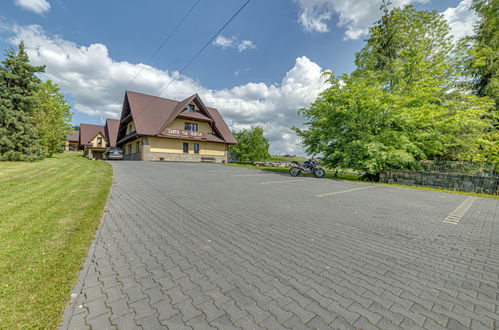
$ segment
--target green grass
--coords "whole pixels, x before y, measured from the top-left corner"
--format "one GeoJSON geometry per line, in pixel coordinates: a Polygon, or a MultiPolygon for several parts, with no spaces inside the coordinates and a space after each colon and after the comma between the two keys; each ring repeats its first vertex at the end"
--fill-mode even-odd
{"type": "MultiPolygon", "coordinates": [[[[250,164],[244,163],[230,163],[229,166],[249,168],[252,169],[265,170],[274,172],[289,173],[289,168],[270,167],[262,166],[255,166],[250,164]]],[[[326,172],[325,174],[325,178],[332,179],[350,180],[357,181],[360,177],[360,175],[344,173],[338,173],[338,176],[335,176],[333,172],[326,172]]],[[[299,175],[311,176],[315,176],[312,174],[301,174],[299,175]]]]}
{"type": "Polygon", "coordinates": [[[0,328],[26,328],[53,329],[57,327],[85,256],[101,217],[112,182],[112,167],[105,162],[91,161],[81,156],[80,152],[67,152],[42,161],[34,162],[0,162],[0,328]]]}
{"type": "Polygon", "coordinates": [[[278,162],[276,161],[283,162],[290,162],[294,161],[303,162],[308,158],[302,157],[290,157],[276,156],[272,155],[270,159],[267,161],[273,161],[278,162]]]}
{"type": "MultiPolygon", "coordinates": [[[[410,186],[408,185],[392,184],[369,181],[361,181],[367,183],[392,186],[397,187],[414,189],[434,191],[444,192],[448,193],[481,197],[485,197],[499,199],[499,196],[490,194],[474,193],[451,190],[440,189],[431,187],[410,186]]],[[[270,167],[260,166],[255,166],[250,164],[242,163],[231,163],[227,165],[229,166],[240,167],[284,173],[289,173],[289,169],[287,168],[270,167]]],[[[326,172],[325,177],[329,179],[339,180],[360,181],[361,175],[354,174],[350,173],[338,173],[337,177],[333,172],[326,172]]],[[[300,174],[302,175],[311,176],[315,176],[312,174],[300,174]]]]}

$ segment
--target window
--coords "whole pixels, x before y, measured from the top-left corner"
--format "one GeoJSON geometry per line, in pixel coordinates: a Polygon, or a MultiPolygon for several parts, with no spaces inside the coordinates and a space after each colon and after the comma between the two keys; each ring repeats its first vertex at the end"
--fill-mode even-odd
{"type": "Polygon", "coordinates": [[[194,153],[197,153],[198,155],[199,151],[199,144],[194,144],[194,153]]]}
{"type": "Polygon", "coordinates": [[[136,142],[136,153],[139,153],[140,151],[140,141],[136,142]]]}
{"type": "Polygon", "coordinates": [[[194,131],[198,131],[198,124],[192,123],[188,123],[187,121],[185,124],[185,130],[194,131]]]}
{"type": "Polygon", "coordinates": [[[188,143],[183,143],[183,151],[184,153],[188,153],[188,148],[189,150],[188,146],[188,143]]]}
{"type": "Polygon", "coordinates": [[[132,149],[132,145],[130,144],[129,143],[128,148],[127,154],[129,155],[133,152],[131,151],[132,149]]]}
{"type": "Polygon", "coordinates": [[[190,104],[188,106],[188,111],[191,112],[195,112],[195,108],[194,105],[190,104]]]}
{"type": "Polygon", "coordinates": [[[100,136],[98,137],[97,138],[97,143],[98,145],[102,144],[102,137],[100,136]]]}

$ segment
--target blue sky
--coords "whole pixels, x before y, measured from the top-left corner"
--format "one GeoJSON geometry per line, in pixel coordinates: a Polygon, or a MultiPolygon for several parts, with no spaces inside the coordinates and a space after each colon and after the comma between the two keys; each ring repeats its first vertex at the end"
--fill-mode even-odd
{"type": "MultiPolygon", "coordinates": [[[[263,127],[270,141],[272,153],[303,153],[296,136],[288,129],[293,126],[299,127],[304,123],[297,113],[299,108],[309,105],[326,86],[320,74],[326,69],[338,73],[350,73],[354,68],[354,53],[361,49],[368,28],[379,16],[379,0],[252,0],[242,12],[180,77],[160,96],[181,99],[197,92],[208,105],[219,108],[229,125],[235,129],[258,125],[263,127]]],[[[5,0],[0,3],[0,49],[6,49],[21,39],[25,40],[32,62],[47,65],[47,72],[43,76],[57,83],[73,107],[73,123],[100,123],[107,117],[118,117],[125,87],[138,70],[143,71],[129,89],[156,95],[201,47],[245,1],[241,0],[201,0],[184,22],[147,67],[142,66],[196,0],[174,1],[161,0],[137,1],[117,1],[5,0]]],[[[470,33],[474,15],[467,9],[470,0],[393,0],[394,5],[414,4],[421,9],[440,11],[448,19],[453,34],[460,36],[470,33]]]]}

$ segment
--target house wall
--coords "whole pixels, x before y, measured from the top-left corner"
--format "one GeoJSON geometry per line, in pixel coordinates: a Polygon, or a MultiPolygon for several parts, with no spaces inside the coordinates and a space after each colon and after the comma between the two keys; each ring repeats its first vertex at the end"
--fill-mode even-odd
{"type": "Polygon", "coordinates": [[[200,141],[175,139],[163,138],[149,137],[147,138],[143,138],[141,142],[140,153],[136,155],[134,146],[137,140],[132,141],[124,145],[126,154],[125,155],[125,159],[136,160],[140,159],[146,161],[175,161],[198,162],[208,161],[220,163],[227,162],[227,153],[225,144],[200,141]],[[189,153],[183,153],[183,144],[184,142],[189,144],[189,153]],[[194,153],[194,143],[198,143],[200,147],[199,153],[194,153]],[[132,144],[132,154],[128,154],[128,145],[132,144]]]}
{"type": "Polygon", "coordinates": [[[66,151],[70,150],[75,151],[73,150],[78,150],[78,142],[70,141],[66,141],[65,144],[65,149],[66,151]]]}
{"type": "Polygon", "coordinates": [[[175,139],[161,138],[149,138],[150,152],[178,153],[183,154],[183,143],[189,143],[189,154],[194,154],[194,144],[198,143],[200,147],[199,155],[225,156],[226,152],[226,148],[225,144],[199,141],[175,139]]]}
{"type": "Polygon", "coordinates": [[[140,160],[143,158],[141,157],[143,146],[143,140],[144,139],[140,138],[129,142],[124,145],[123,144],[124,159],[131,160],[140,160]],[[137,149],[137,141],[139,144],[138,151],[137,149]],[[129,151],[129,147],[131,147],[130,149],[129,151]]]}
{"type": "Polygon", "coordinates": [[[186,119],[176,118],[166,127],[169,128],[185,130],[185,122],[198,124],[198,132],[200,132],[212,134],[213,132],[212,127],[208,124],[209,123],[192,120],[186,119]]]}
{"type": "Polygon", "coordinates": [[[134,123],[134,121],[130,121],[132,122],[128,123],[126,131],[126,134],[128,134],[134,131],[136,131],[136,127],[134,123]]]}
{"type": "Polygon", "coordinates": [[[107,141],[103,135],[102,134],[98,134],[91,142],[92,146],[95,147],[107,147],[107,141]],[[100,137],[102,138],[102,144],[100,145],[99,146],[97,142],[99,136],[100,137]]]}

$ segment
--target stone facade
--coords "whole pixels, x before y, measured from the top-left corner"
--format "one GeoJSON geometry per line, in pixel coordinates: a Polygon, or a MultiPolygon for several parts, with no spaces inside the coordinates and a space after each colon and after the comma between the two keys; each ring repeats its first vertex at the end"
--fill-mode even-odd
{"type": "Polygon", "coordinates": [[[141,149],[141,153],[131,154],[133,155],[126,155],[131,158],[124,158],[131,160],[156,161],[169,161],[192,162],[202,162],[227,163],[227,156],[205,155],[196,154],[176,153],[152,152],[150,150],[150,145],[143,145],[141,149]]]}
{"type": "Polygon", "coordinates": [[[472,176],[468,175],[442,173],[422,172],[395,170],[389,170],[387,171],[383,171],[380,175],[380,182],[395,184],[399,184],[417,186],[423,186],[455,190],[466,192],[485,193],[499,195],[499,177],[472,176]]]}

